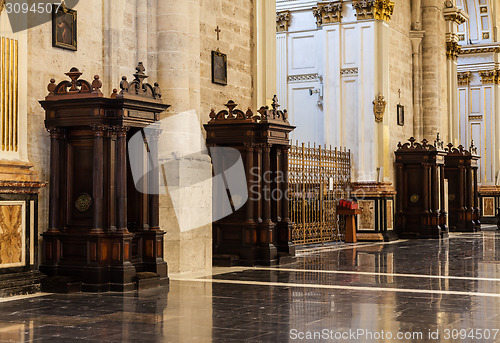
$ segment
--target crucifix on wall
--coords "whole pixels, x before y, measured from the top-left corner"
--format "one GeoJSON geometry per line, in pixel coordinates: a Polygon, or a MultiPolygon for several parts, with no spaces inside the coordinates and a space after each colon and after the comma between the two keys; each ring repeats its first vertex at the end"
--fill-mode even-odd
{"type": "Polygon", "coordinates": [[[222,30],[218,27],[220,26],[217,26],[217,28],[215,30],[217,34],[217,39],[219,42],[220,38],[220,34],[222,30]]]}
{"type": "MultiPolygon", "coordinates": [[[[212,83],[223,85],[227,85],[227,55],[220,52],[219,48],[217,48],[217,51],[212,51],[212,83]]],[[[215,30],[217,37],[217,41],[220,41],[220,34],[222,31],[218,25],[215,30]]]]}
{"type": "Polygon", "coordinates": [[[397,106],[397,124],[401,126],[404,126],[404,107],[405,106],[401,105],[400,99],[401,101],[401,89],[398,90],[399,96],[399,102],[397,106]]]}

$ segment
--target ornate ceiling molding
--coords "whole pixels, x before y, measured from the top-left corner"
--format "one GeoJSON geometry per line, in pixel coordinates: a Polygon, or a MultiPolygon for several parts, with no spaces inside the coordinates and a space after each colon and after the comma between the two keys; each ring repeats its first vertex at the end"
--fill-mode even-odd
{"type": "Polygon", "coordinates": [[[341,11],[342,13],[342,0],[337,0],[330,2],[318,2],[317,7],[313,7],[313,14],[316,18],[317,26],[320,27],[325,24],[336,23],[340,23],[342,18],[341,11]]]}
{"type": "Polygon", "coordinates": [[[277,12],[276,15],[276,30],[278,33],[281,32],[287,32],[288,30],[291,17],[290,15],[290,11],[286,10],[288,11],[277,12]]]}
{"type": "Polygon", "coordinates": [[[460,53],[460,55],[464,55],[482,53],[500,53],[500,46],[462,46],[460,53]]]}
{"type": "Polygon", "coordinates": [[[352,6],[356,10],[356,14],[357,20],[367,20],[371,19],[382,20],[389,22],[391,19],[394,9],[395,2],[388,0],[353,0],[352,6]]]}

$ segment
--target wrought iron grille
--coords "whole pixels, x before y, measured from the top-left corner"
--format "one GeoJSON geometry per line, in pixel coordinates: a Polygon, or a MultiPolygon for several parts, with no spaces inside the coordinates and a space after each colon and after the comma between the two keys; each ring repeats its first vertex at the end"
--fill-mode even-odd
{"type": "Polygon", "coordinates": [[[292,240],[294,244],[320,243],[343,240],[337,221],[336,210],[337,199],[345,198],[349,196],[351,173],[350,150],[325,148],[297,143],[291,146],[289,158],[289,184],[290,214],[292,223],[292,240]]]}

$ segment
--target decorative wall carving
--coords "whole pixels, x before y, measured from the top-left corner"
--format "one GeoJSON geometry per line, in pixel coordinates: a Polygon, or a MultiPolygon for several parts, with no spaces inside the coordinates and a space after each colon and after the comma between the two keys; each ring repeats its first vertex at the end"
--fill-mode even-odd
{"type": "Polygon", "coordinates": [[[316,18],[317,22],[317,26],[319,27],[325,24],[336,23],[341,22],[342,14],[341,16],[342,8],[342,4],[341,0],[337,0],[330,2],[318,2],[318,6],[313,8],[313,14],[316,18]]]}
{"type": "Polygon", "coordinates": [[[388,230],[392,230],[394,228],[393,223],[394,222],[393,217],[393,200],[387,200],[387,208],[386,206],[387,212],[387,228],[388,230]]]}
{"type": "Polygon", "coordinates": [[[353,8],[356,10],[356,14],[357,20],[367,20],[371,19],[382,20],[389,22],[391,19],[394,9],[394,2],[389,0],[354,0],[352,4],[353,8]]]}
{"type": "Polygon", "coordinates": [[[277,12],[276,15],[276,31],[279,32],[284,32],[288,31],[290,21],[291,17],[290,15],[290,11],[286,10],[288,11],[277,12]]]}
{"type": "Polygon", "coordinates": [[[385,111],[386,105],[387,103],[383,95],[379,94],[375,100],[373,101],[374,109],[375,121],[378,122],[382,122],[385,111]]]}
{"type": "Polygon", "coordinates": [[[357,75],[358,73],[358,68],[344,68],[346,69],[341,69],[341,75],[357,75]]]}
{"type": "Polygon", "coordinates": [[[482,215],[485,217],[494,217],[495,215],[495,211],[494,206],[495,198],[493,197],[485,197],[481,200],[483,200],[482,205],[482,211],[483,211],[482,215]]]}
{"type": "Polygon", "coordinates": [[[362,214],[360,216],[360,230],[375,230],[375,216],[374,209],[375,201],[373,200],[362,200],[358,201],[360,209],[362,210],[362,214]]]}
{"type": "Polygon", "coordinates": [[[461,47],[458,42],[453,41],[451,42],[446,42],[447,52],[446,50],[447,57],[448,59],[457,60],[458,55],[460,54],[461,48],[461,47]]]}
{"type": "Polygon", "coordinates": [[[289,75],[288,78],[288,82],[308,81],[314,81],[318,80],[319,77],[317,73],[315,74],[311,74],[293,75],[289,75]]]}
{"type": "Polygon", "coordinates": [[[469,72],[459,72],[457,76],[458,76],[458,85],[461,86],[468,86],[470,82],[471,74],[472,76],[471,72],[467,71],[469,72]]]}
{"type": "Polygon", "coordinates": [[[480,75],[482,84],[499,84],[499,82],[500,74],[499,76],[500,71],[498,70],[489,70],[487,71],[480,71],[479,74],[480,75]]]}

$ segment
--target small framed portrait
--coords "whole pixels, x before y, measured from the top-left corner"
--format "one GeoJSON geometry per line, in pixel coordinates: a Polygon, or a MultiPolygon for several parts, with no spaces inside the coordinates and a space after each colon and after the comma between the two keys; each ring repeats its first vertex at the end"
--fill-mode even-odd
{"type": "Polygon", "coordinates": [[[67,8],[58,4],[54,4],[52,10],[52,21],[53,43],[53,47],[56,47],[69,50],[76,51],[77,49],[77,11],[67,8]]]}
{"type": "Polygon", "coordinates": [[[404,106],[399,104],[397,106],[397,124],[401,126],[404,126],[404,106]]]}
{"type": "Polygon", "coordinates": [[[223,85],[227,85],[227,55],[222,53],[218,51],[212,51],[212,82],[216,84],[223,85]]]}

